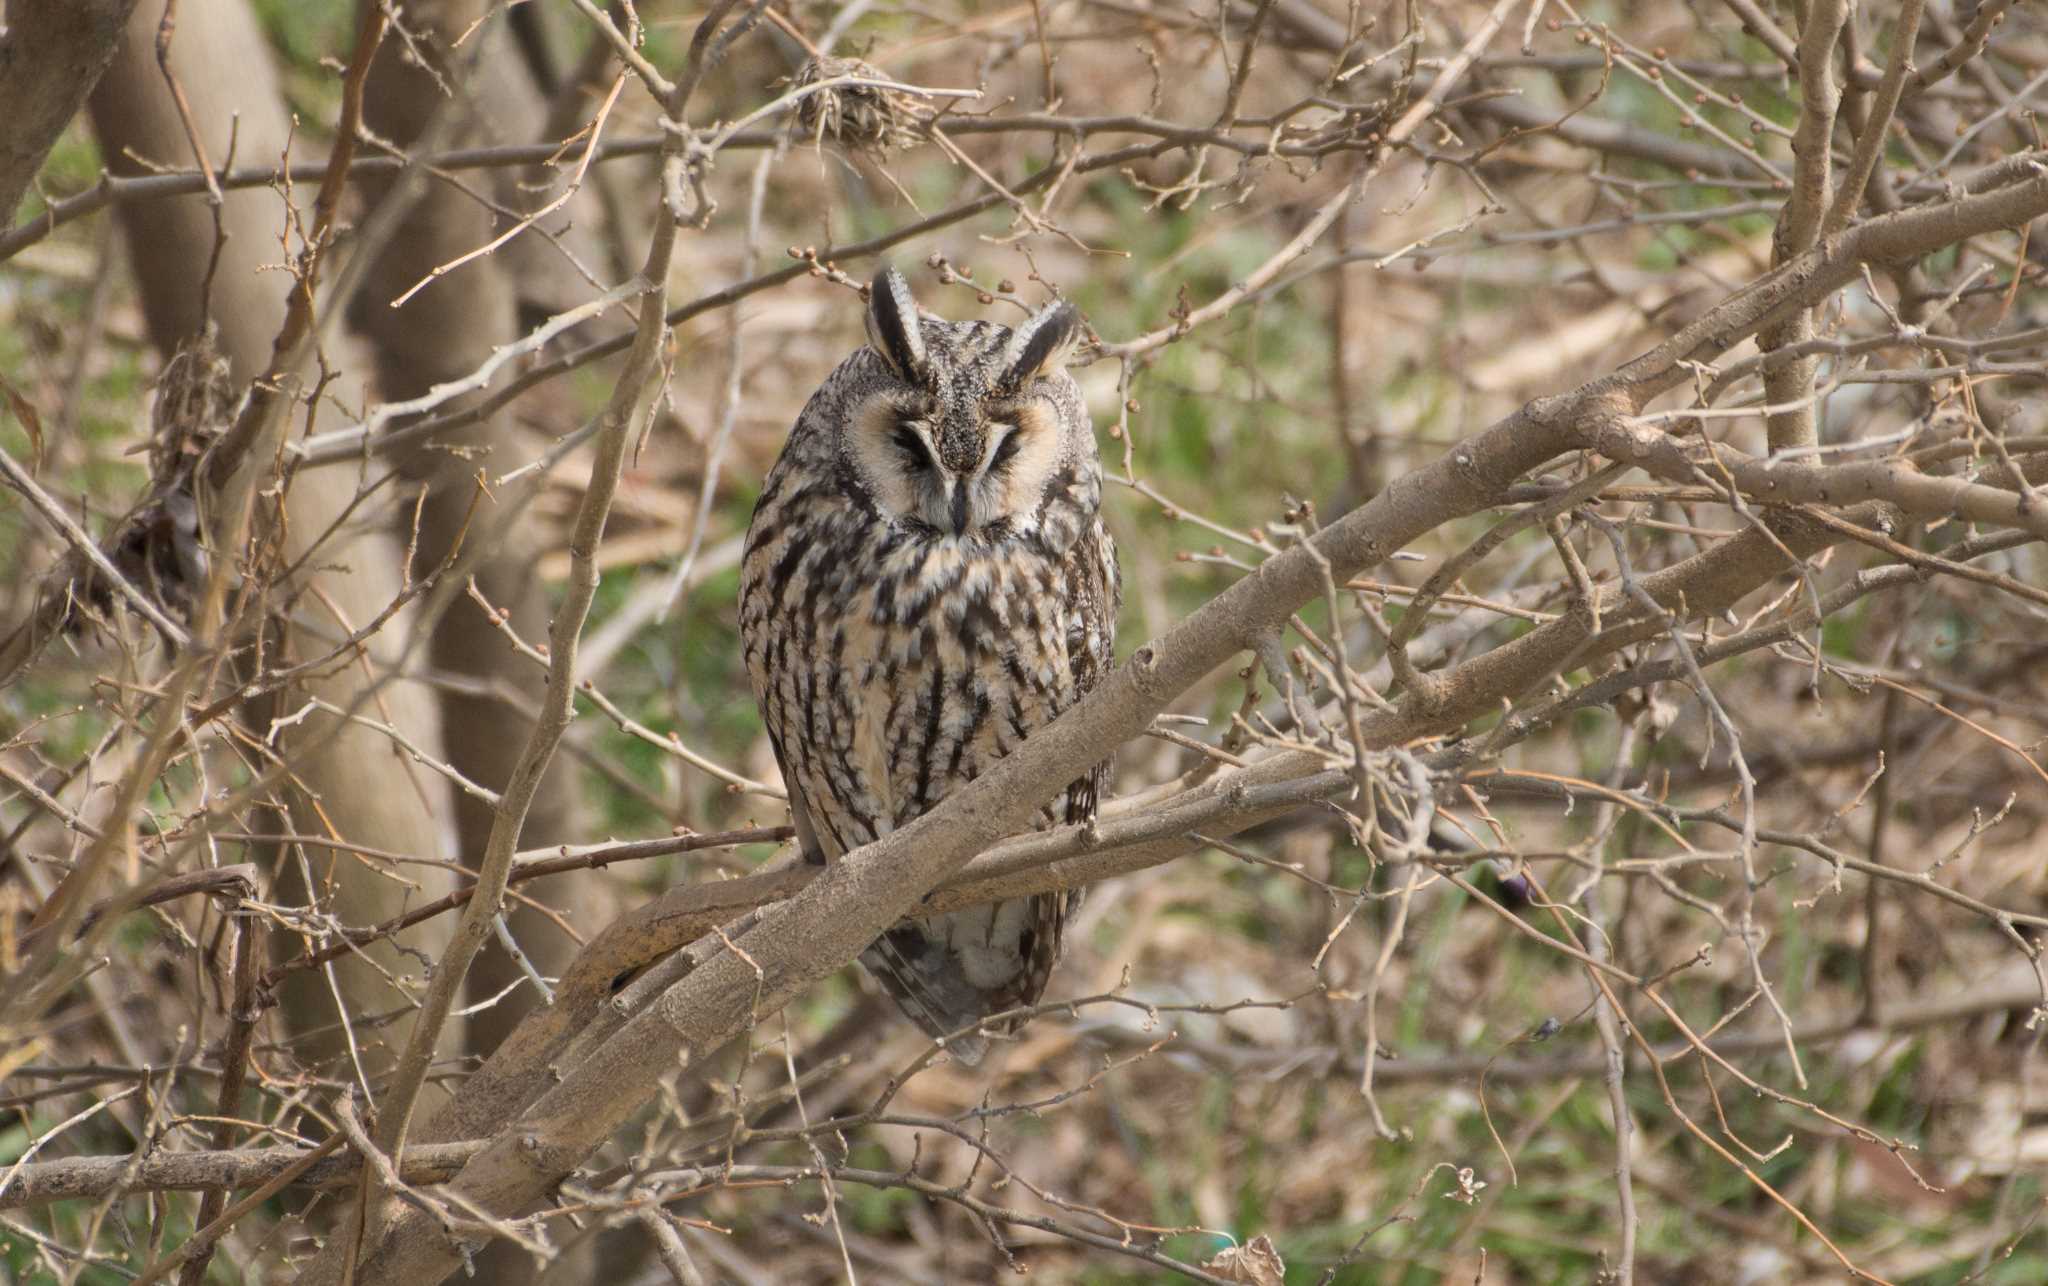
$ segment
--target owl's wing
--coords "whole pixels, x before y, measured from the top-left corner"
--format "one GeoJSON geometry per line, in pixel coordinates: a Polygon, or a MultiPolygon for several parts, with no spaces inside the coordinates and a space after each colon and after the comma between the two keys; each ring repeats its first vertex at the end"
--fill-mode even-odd
{"type": "Polygon", "coordinates": [[[792,821],[804,860],[815,865],[823,865],[826,860],[825,853],[817,838],[815,829],[810,817],[808,802],[800,785],[785,772],[792,821]]]}
{"type": "MultiPolygon", "coordinates": [[[[1121,599],[1121,580],[1114,540],[1098,519],[1068,555],[1068,605],[1067,652],[1075,702],[1086,695],[1114,665],[1114,640],[1121,599]]],[[[1071,825],[1094,818],[1102,795],[1108,788],[1112,759],[1106,759],[1087,775],[1071,784],[1066,794],[1065,821],[1071,825]]]]}
{"type": "Polygon", "coordinates": [[[814,865],[824,865],[827,859],[826,853],[819,841],[817,831],[811,817],[807,798],[799,780],[782,748],[780,737],[771,730],[769,740],[787,793],[792,822],[803,860],[814,865]]]}

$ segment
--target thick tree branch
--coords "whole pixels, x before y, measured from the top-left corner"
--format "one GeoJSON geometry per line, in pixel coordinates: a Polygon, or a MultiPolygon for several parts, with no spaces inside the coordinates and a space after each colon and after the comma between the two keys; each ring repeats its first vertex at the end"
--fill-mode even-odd
{"type": "Polygon", "coordinates": [[[0,28],[0,140],[0,221],[10,221],[52,146],[74,117],[109,63],[135,0],[17,0],[7,6],[6,21],[0,28]]]}

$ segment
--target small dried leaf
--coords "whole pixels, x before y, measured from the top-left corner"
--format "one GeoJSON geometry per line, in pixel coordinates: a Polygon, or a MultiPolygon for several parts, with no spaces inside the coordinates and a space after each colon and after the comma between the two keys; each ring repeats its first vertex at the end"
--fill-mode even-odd
{"type": "Polygon", "coordinates": [[[20,421],[30,440],[32,455],[31,473],[39,471],[44,449],[44,435],[39,415],[33,403],[2,375],[0,375],[0,396],[4,398],[15,417],[20,421]]]}
{"type": "Polygon", "coordinates": [[[1203,1268],[1229,1281],[1250,1286],[1284,1286],[1285,1263],[1268,1236],[1261,1234],[1238,1246],[1227,1248],[1203,1264],[1203,1268]]]}

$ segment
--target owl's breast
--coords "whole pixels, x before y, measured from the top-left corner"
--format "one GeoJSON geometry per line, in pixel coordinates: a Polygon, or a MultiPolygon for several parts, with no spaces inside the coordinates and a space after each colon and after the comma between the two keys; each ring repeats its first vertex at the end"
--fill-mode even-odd
{"type": "Polygon", "coordinates": [[[942,537],[900,543],[875,562],[874,575],[856,596],[858,608],[845,622],[845,665],[855,677],[855,744],[883,778],[895,825],[924,812],[1059,713],[1071,700],[1064,613],[1054,563],[1026,547],[989,545],[971,538],[942,537]]]}
{"type": "Polygon", "coordinates": [[[888,522],[835,489],[813,485],[775,488],[756,512],[743,562],[740,617],[748,668],[786,776],[800,795],[828,856],[857,847],[925,812],[1073,703],[1077,689],[1067,652],[1086,603],[1074,593],[1055,555],[1038,541],[940,533],[919,525],[888,522]]]}

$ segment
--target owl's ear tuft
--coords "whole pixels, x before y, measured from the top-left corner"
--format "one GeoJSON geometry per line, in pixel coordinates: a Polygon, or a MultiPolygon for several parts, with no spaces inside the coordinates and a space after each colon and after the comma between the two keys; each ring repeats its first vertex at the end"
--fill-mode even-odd
{"type": "Polygon", "coordinates": [[[1021,389],[1032,380],[1061,369],[1083,337],[1080,313],[1068,302],[1055,301],[1028,320],[1013,333],[1001,355],[999,384],[1010,389],[1021,389]]]}
{"type": "Polygon", "coordinates": [[[884,268],[871,283],[865,322],[870,345],[902,379],[922,383],[929,369],[917,307],[905,278],[893,268],[884,268]]]}

